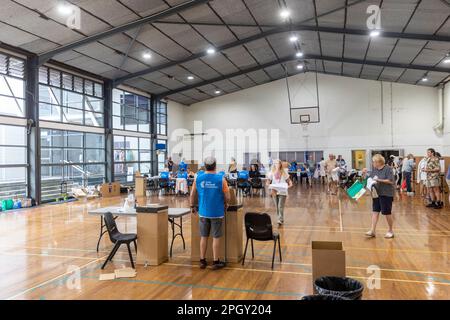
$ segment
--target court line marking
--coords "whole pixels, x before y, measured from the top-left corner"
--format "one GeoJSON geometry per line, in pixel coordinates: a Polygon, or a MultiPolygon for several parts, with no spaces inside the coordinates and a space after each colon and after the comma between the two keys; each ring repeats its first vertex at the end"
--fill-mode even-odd
{"type": "MultiPolygon", "coordinates": [[[[294,225],[288,224],[288,227],[301,228],[325,228],[327,229],[336,228],[338,227],[328,226],[320,226],[300,225],[294,225]]],[[[414,232],[419,231],[427,231],[425,230],[416,229],[400,228],[395,228],[396,230],[403,231],[410,231],[414,232]]],[[[437,232],[450,233],[450,230],[444,230],[430,229],[429,231],[433,232],[437,232]]],[[[346,227],[346,229],[366,230],[368,228],[364,227],[346,227]]],[[[377,230],[381,231],[385,231],[389,230],[385,228],[380,227],[382,228],[377,228],[377,230]]]]}
{"type": "MultiPolygon", "coordinates": [[[[72,256],[68,256],[48,254],[18,253],[8,253],[0,252],[0,255],[21,256],[34,256],[49,257],[58,258],[79,259],[90,260],[96,258],[92,257],[72,256]]],[[[379,268],[383,271],[394,272],[412,273],[429,274],[434,274],[439,275],[450,276],[450,273],[430,271],[413,270],[403,269],[399,269],[379,268]]],[[[287,262],[280,262],[284,265],[289,265],[306,266],[311,267],[312,265],[307,263],[287,262]]],[[[351,269],[367,270],[367,268],[362,267],[350,266],[345,267],[351,269]]],[[[271,264],[271,262],[260,260],[251,260],[251,262],[255,262],[262,263],[271,264]]],[[[123,259],[115,259],[115,261],[120,262],[129,262],[129,260],[123,259]]],[[[181,255],[177,255],[177,257],[190,259],[190,256],[181,255]]],[[[117,252],[120,253],[126,254],[126,252],[121,252],[117,252]]]]}
{"type": "MultiPolygon", "coordinates": [[[[380,268],[380,270],[390,272],[416,273],[425,274],[434,274],[439,275],[450,276],[450,273],[441,272],[429,271],[414,270],[402,269],[398,269],[380,268]]],[[[291,262],[287,262],[283,261],[279,264],[286,265],[295,265],[312,267],[312,264],[303,263],[291,262]]],[[[350,266],[346,266],[346,268],[353,269],[367,270],[368,269],[364,267],[350,266]]],[[[253,259],[248,262],[254,262],[270,264],[272,263],[269,261],[257,260],[253,260],[253,259]]],[[[190,259],[191,257],[189,256],[177,255],[177,257],[186,258],[190,259]]],[[[255,255],[259,255],[256,252],[255,255]]],[[[126,262],[126,259],[122,261],[126,262]]]]}
{"type": "MultiPolygon", "coordinates": [[[[247,271],[255,272],[272,273],[288,274],[303,275],[307,275],[311,277],[312,273],[305,273],[289,271],[267,270],[260,269],[248,268],[247,269],[243,268],[225,267],[224,269],[230,270],[247,271]]],[[[442,282],[429,281],[409,280],[403,279],[381,278],[373,278],[371,279],[384,281],[401,282],[415,283],[426,284],[430,284],[450,286],[450,280],[448,283],[442,282]]],[[[175,266],[195,267],[199,268],[199,266],[192,265],[186,264],[164,263],[164,265],[175,266]]],[[[367,280],[367,277],[348,275],[348,277],[365,280],[367,280]]]]}
{"type": "MultiPolygon", "coordinates": [[[[450,252],[448,251],[436,251],[420,250],[406,249],[378,248],[357,247],[355,247],[345,246],[345,250],[361,250],[382,251],[403,252],[425,253],[450,254],[450,252]]],[[[303,247],[310,248],[310,245],[296,244],[290,244],[284,243],[286,244],[281,244],[281,246],[290,247],[290,246],[295,247],[303,247]]]]}
{"type": "MultiPolygon", "coordinates": [[[[38,288],[45,285],[55,281],[62,277],[66,276],[73,273],[72,271],[68,271],[55,277],[45,281],[39,284],[22,291],[8,298],[4,299],[5,300],[11,300],[15,299],[20,296],[25,294],[38,288]]],[[[94,260],[83,265],[77,268],[81,269],[79,270],[83,269],[91,264],[95,263],[106,258],[108,256],[106,255],[102,257],[94,260]]]]}
{"type": "MultiPolygon", "coordinates": [[[[286,226],[281,227],[277,230],[281,231],[285,230],[286,231],[295,231],[297,230],[311,232],[329,232],[327,233],[334,232],[342,232],[354,234],[358,234],[363,235],[363,232],[355,231],[343,231],[341,226],[341,230],[318,230],[302,228],[286,226]]],[[[395,231],[394,233],[398,235],[401,235],[415,237],[449,237],[450,239],[450,234],[421,234],[409,233],[399,232],[395,231]]]]}
{"type": "Polygon", "coordinates": [[[33,253],[10,253],[0,252],[0,255],[15,256],[37,256],[44,257],[61,258],[74,259],[91,260],[96,258],[94,257],[84,257],[74,256],[54,255],[42,253],[41,254],[33,253]]]}

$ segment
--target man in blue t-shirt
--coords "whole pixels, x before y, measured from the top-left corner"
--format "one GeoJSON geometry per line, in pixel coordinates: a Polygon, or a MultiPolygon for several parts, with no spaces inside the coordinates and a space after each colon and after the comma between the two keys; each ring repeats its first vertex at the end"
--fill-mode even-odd
{"type": "Polygon", "coordinates": [[[228,204],[230,198],[228,185],[223,175],[216,174],[216,159],[212,157],[205,158],[205,173],[197,176],[193,184],[190,200],[192,213],[195,214],[197,210],[195,203],[198,198],[198,204],[199,224],[201,237],[200,244],[200,268],[205,269],[207,265],[206,257],[207,243],[210,234],[213,238],[213,253],[214,259],[212,267],[215,270],[225,267],[225,263],[219,260],[220,239],[222,236],[222,228],[223,220],[228,204]]]}

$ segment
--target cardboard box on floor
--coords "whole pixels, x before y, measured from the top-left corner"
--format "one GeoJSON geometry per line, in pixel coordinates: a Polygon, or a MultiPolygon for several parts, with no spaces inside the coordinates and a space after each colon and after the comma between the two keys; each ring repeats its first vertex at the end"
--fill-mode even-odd
{"type": "Polygon", "coordinates": [[[312,275],[313,289],[315,294],[314,281],[318,278],[324,276],[329,276],[346,277],[346,267],[345,252],[343,248],[342,242],[320,241],[312,241],[312,275]]]}
{"type": "Polygon", "coordinates": [[[102,184],[100,191],[102,197],[111,197],[120,196],[120,182],[115,182],[111,183],[106,183],[102,184]]]}

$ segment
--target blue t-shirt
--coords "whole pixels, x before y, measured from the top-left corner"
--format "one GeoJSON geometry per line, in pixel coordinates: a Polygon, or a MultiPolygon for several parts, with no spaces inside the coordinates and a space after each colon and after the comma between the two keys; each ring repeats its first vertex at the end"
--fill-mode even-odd
{"type": "Polygon", "coordinates": [[[223,180],[223,176],[219,174],[205,173],[196,177],[196,186],[198,195],[199,211],[199,216],[206,218],[223,218],[225,210],[224,205],[223,180]]]}
{"type": "Polygon", "coordinates": [[[182,178],[187,179],[188,177],[188,176],[187,172],[183,171],[179,171],[177,174],[177,178],[181,179],[182,178]]]}
{"type": "Polygon", "coordinates": [[[249,172],[246,170],[242,170],[244,171],[239,171],[238,175],[238,179],[244,179],[248,180],[249,178],[249,172]]]}
{"type": "Polygon", "coordinates": [[[179,164],[179,170],[182,171],[187,171],[187,164],[183,161],[182,160],[179,164]]]}
{"type": "Polygon", "coordinates": [[[169,177],[169,172],[161,172],[160,174],[160,178],[163,179],[168,180],[170,176],[169,177]]]}

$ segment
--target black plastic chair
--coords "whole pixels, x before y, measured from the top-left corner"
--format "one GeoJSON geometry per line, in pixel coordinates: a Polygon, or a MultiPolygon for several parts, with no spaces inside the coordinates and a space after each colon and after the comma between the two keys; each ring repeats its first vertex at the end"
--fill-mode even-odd
{"type": "Polygon", "coordinates": [[[237,187],[239,192],[240,190],[243,194],[247,195],[250,193],[251,185],[247,179],[239,178],[237,180],[237,187]]]}
{"type": "Polygon", "coordinates": [[[130,243],[133,241],[135,248],[137,254],[137,246],[136,242],[137,238],[137,234],[124,234],[119,232],[113,215],[109,212],[106,212],[103,216],[110,240],[115,244],[112,250],[103,265],[101,269],[104,269],[109,260],[111,261],[121,245],[126,244],[128,251],[130,259],[131,264],[133,269],[135,268],[131,251],[130,247],[130,243]]]}
{"type": "Polygon", "coordinates": [[[265,197],[265,187],[261,178],[259,177],[253,177],[255,178],[251,178],[250,181],[252,192],[253,195],[253,190],[261,190],[263,196],[265,197]]]}
{"type": "Polygon", "coordinates": [[[250,212],[245,214],[245,226],[247,239],[242,264],[244,266],[248,245],[249,240],[251,241],[252,253],[252,258],[254,258],[254,253],[253,240],[262,241],[274,241],[273,253],[272,260],[272,270],[274,267],[274,262],[276,251],[276,246],[278,241],[278,245],[280,262],[282,261],[281,251],[280,236],[278,232],[274,232],[272,228],[272,224],[270,216],[266,213],[252,213],[250,212]]]}

